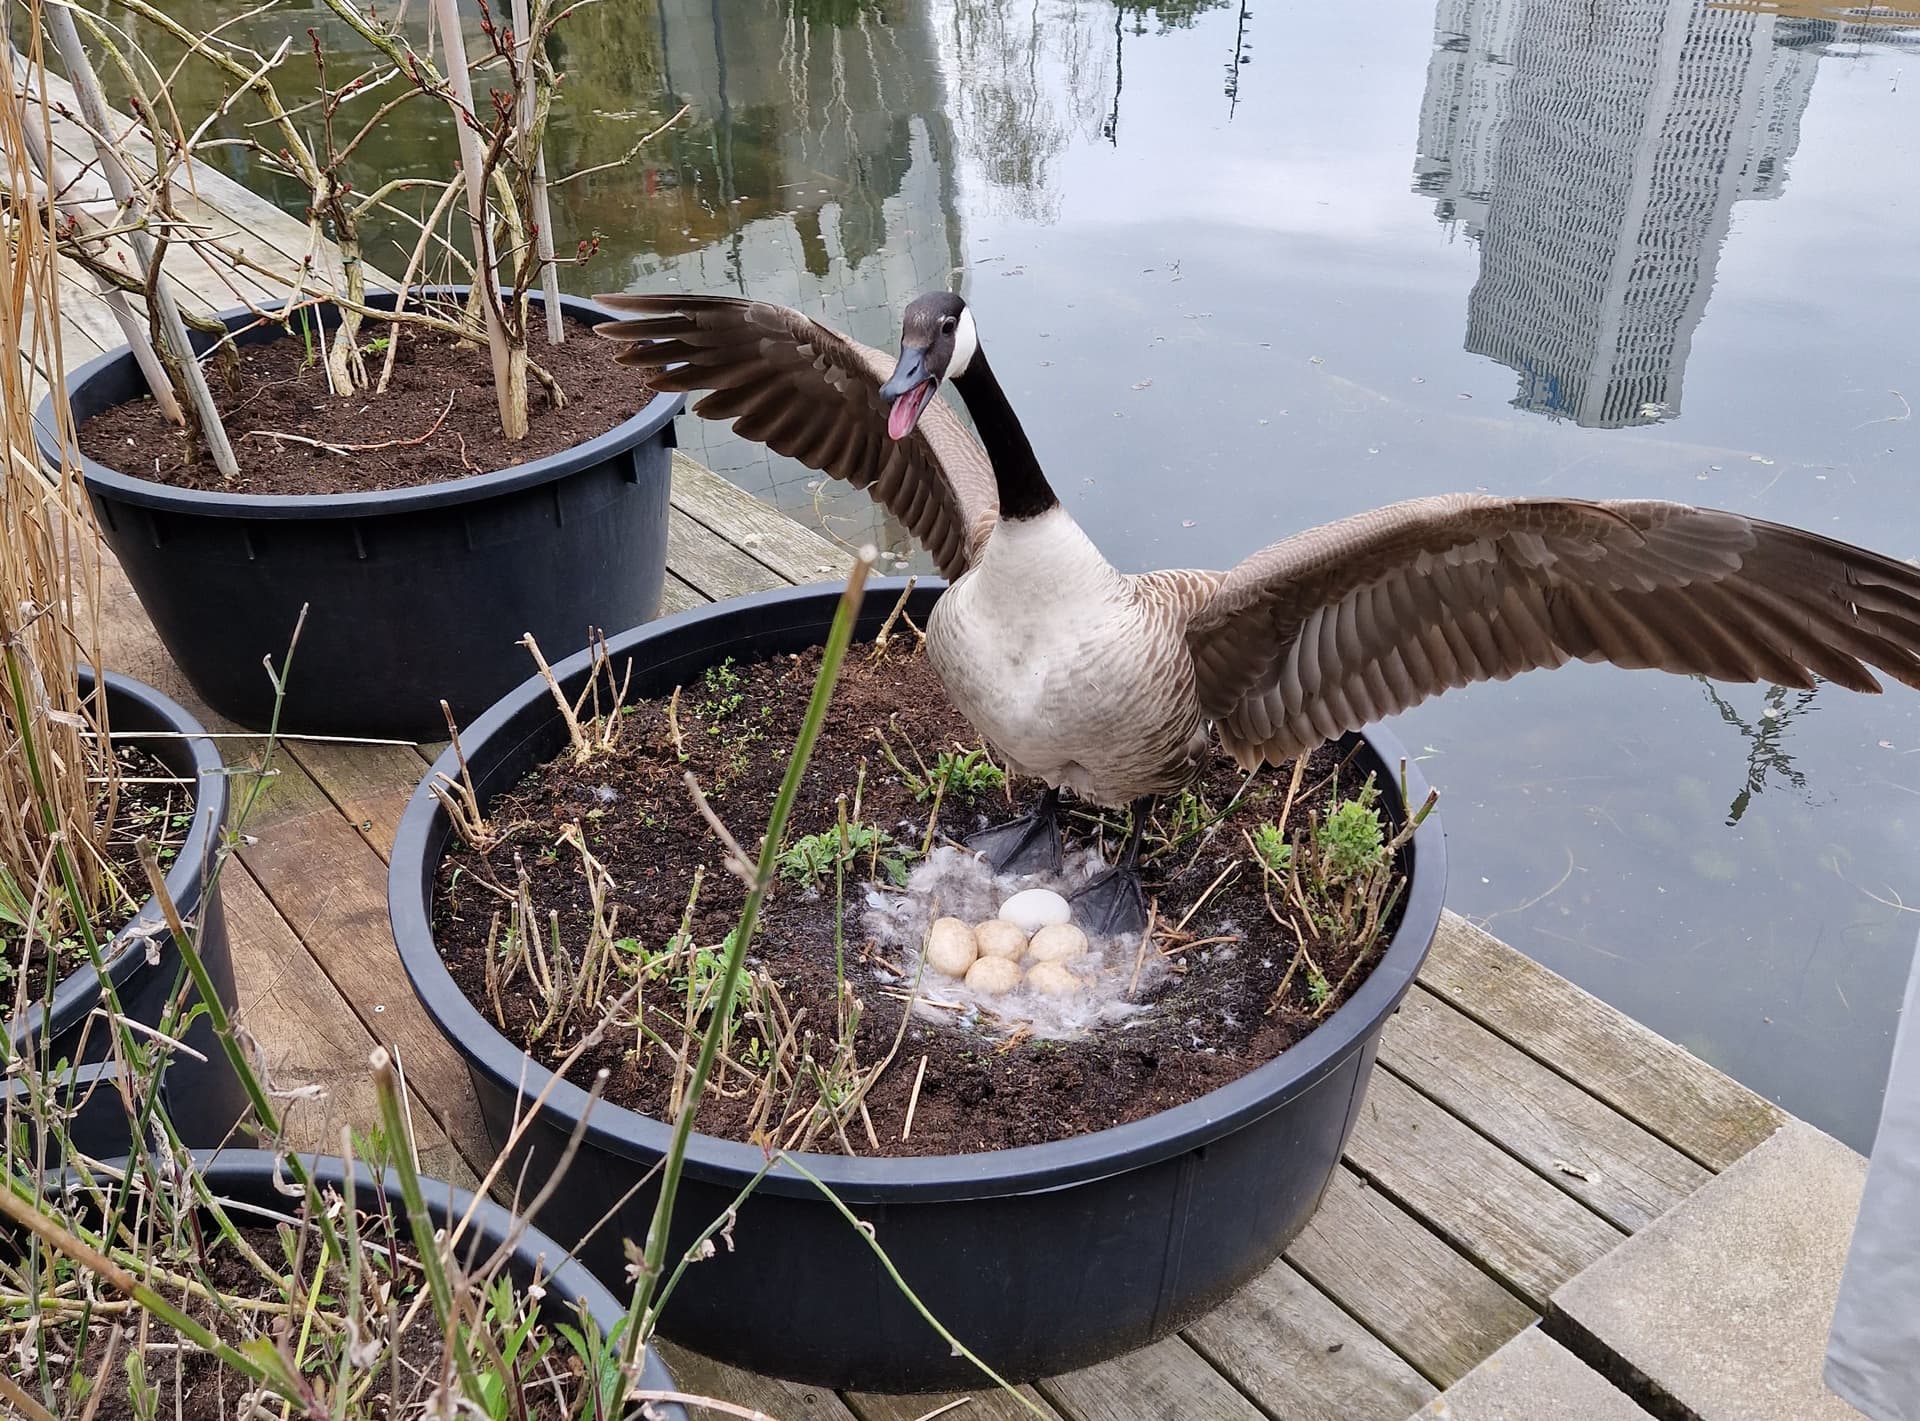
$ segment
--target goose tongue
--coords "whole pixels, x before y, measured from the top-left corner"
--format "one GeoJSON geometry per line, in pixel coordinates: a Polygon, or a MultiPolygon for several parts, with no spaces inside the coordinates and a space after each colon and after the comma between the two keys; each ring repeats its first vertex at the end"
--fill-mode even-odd
{"type": "Polygon", "coordinates": [[[889,436],[896,441],[903,439],[911,432],[924,408],[934,394],[935,380],[926,379],[892,401],[888,412],[887,427],[889,436]]]}

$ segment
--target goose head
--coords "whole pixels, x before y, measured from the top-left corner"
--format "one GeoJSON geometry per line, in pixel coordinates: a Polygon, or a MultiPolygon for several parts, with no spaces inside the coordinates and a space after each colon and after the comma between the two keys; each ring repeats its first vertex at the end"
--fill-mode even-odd
{"type": "Polygon", "coordinates": [[[899,359],[892,375],[878,392],[889,403],[888,434],[896,441],[909,435],[942,379],[957,379],[965,374],[979,349],[973,318],[963,299],[954,293],[938,292],[920,296],[907,307],[903,320],[899,359]]]}

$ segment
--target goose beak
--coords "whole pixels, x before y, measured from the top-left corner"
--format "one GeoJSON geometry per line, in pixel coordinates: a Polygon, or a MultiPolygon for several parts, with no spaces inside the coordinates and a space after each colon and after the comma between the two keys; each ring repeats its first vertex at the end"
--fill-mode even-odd
{"type": "Polygon", "coordinates": [[[927,352],[924,348],[903,345],[894,373],[878,392],[882,399],[890,403],[887,426],[889,436],[896,441],[903,439],[911,432],[934,392],[937,380],[928,370],[926,362],[927,352]]]}

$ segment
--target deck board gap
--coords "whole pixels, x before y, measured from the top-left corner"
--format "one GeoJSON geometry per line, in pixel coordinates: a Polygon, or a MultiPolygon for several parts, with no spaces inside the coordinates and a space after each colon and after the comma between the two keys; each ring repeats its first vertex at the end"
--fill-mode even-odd
{"type": "Polygon", "coordinates": [[[1506,1141],[1483,1129],[1471,1120],[1461,1115],[1402,1071],[1382,1061],[1376,1061],[1375,1071],[1393,1078],[1445,1113],[1458,1124],[1495,1147],[1499,1152],[1554,1188],[1613,1229],[1624,1239],[1631,1236],[1632,1231],[1623,1227],[1570,1188],[1551,1171],[1541,1169],[1516,1150],[1506,1141]]]}

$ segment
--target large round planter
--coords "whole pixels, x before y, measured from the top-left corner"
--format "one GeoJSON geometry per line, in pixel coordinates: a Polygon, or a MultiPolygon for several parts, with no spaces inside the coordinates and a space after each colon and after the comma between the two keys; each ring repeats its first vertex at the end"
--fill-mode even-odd
{"type": "MultiPolygon", "coordinates": [[[[1006,1375],[1024,1380],[1076,1368],[1154,1341],[1213,1307],[1273,1261],[1316,1208],[1359,1109],[1383,1024],[1413,980],[1439,922],[1445,877],[1441,828],[1431,816],[1411,841],[1412,874],[1402,923],[1369,978],[1322,1026],[1274,1061],[1195,1101],[1135,1123],[1052,1144],[996,1152],[909,1159],[809,1156],[808,1165],[866,1221],[921,1299],[958,1337],[1006,1375]]],[[[661,1321],[664,1334],[715,1357],[812,1384],[904,1392],[973,1384],[978,1375],[929,1329],[883,1273],[864,1239],[797,1173],[777,1168],[739,1212],[731,1249],[690,1269],[661,1321]]],[[[391,861],[390,909],[396,941],[417,996],[467,1061],[490,1132],[503,1143],[513,1117],[545,1089],[552,1092],[520,1147],[536,1179],[559,1156],[588,1096],[525,1058],[458,990],[431,938],[431,893],[452,826],[423,783],[403,818],[391,861]]],[[[633,659],[633,695],[660,695],[727,657],[748,661],[821,644],[840,594],[818,587],[773,592],[666,619],[613,640],[615,660],[633,659]]],[[[604,1104],[591,1111],[575,1172],[541,1221],[561,1241],[576,1240],[666,1152],[669,1125],[604,1104]]],[[[528,681],[462,733],[467,759],[483,803],[566,744],[544,684],[528,681]]],[[[695,1135],[672,1236],[676,1250],[723,1210],[764,1161],[757,1147],[695,1135]]],[[[603,1277],[619,1277],[622,1237],[643,1237],[654,1194],[644,1188],[582,1254],[603,1277]]],[[[1378,732],[1364,738],[1359,762],[1377,773],[1392,814],[1400,815],[1398,746],[1378,732]]],[[[860,634],[871,636],[899,597],[901,582],[873,583],[864,605],[860,634]]],[[[580,686],[589,671],[584,654],[557,670],[564,685],[580,686]]],[[[941,589],[922,584],[909,606],[922,619],[941,589]]],[[[1427,788],[1410,767],[1408,789],[1417,803],[1427,788]]]]}
{"type": "MultiPolygon", "coordinates": [[[[622,1317],[623,1309],[613,1295],[582,1265],[544,1233],[531,1227],[524,1230],[504,1266],[518,1288],[538,1282],[545,1290],[540,1306],[543,1319],[572,1324],[579,1304],[605,1337],[622,1317]]],[[[247,1214],[286,1217],[296,1204],[275,1183],[287,1179],[285,1162],[272,1152],[247,1149],[196,1152],[196,1161],[214,1198],[236,1207],[239,1223],[255,1222],[247,1214]]],[[[437,1228],[446,1228],[473,1211],[466,1238],[472,1242],[475,1257],[485,1258],[510,1236],[515,1217],[499,1205],[439,1181],[421,1181],[427,1211],[437,1228]]],[[[380,1197],[397,1211],[403,1208],[399,1176],[390,1170],[377,1178],[364,1164],[355,1163],[354,1183],[357,1201],[364,1210],[380,1197]]],[[[339,1158],[308,1156],[303,1160],[319,1187],[343,1194],[347,1168],[339,1158]]],[[[660,1358],[650,1348],[645,1356],[639,1384],[647,1390],[672,1391],[675,1386],[660,1358]]],[[[675,1404],[656,1403],[648,1421],[687,1421],[685,1410],[675,1404]]],[[[125,1168],[123,1159],[108,1168],[125,1168]]]]}
{"type": "MultiPolygon", "coordinates": [[[[103,531],[169,652],[208,705],[245,726],[265,728],[276,699],[261,658],[285,654],[301,607],[308,607],[281,718],[283,731],[437,739],[444,736],[443,697],[464,723],[525,678],[531,664],[516,639],[530,630],[550,659],[586,645],[590,628],[623,628],[655,615],[664,581],[673,425],[684,396],[657,395],[615,429],[565,452],[485,474],[387,492],[278,496],[176,489],[82,458],[85,480],[103,531]]],[[[87,362],[68,379],[75,421],[145,395],[145,385],[126,349],[87,362]]],[[[34,425],[43,461],[59,459],[50,404],[43,401],[34,425]]],[[[609,319],[612,312],[570,296],[562,304],[577,319],[609,319]]],[[[282,338],[273,326],[256,326],[236,338],[244,345],[282,338]]],[[[235,332],[255,323],[252,313],[238,309],[221,317],[235,332]]],[[[392,307],[391,293],[369,296],[368,305],[392,307]]],[[[338,314],[321,308],[330,329],[338,314]]]]}
{"type": "MultiPolygon", "coordinates": [[[[185,709],[148,686],[118,674],[106,674],[104,695],[113,733],[153,732],[153,738],[133,741],[194,786],[194,820],[164,880],[183,921],[199,924],[196,945],[223,1003],[231,1010],[235,1001],[229,940],[218,893],[208,891],[208,880],[227,821],[230,793],[219,752],[185,709]]],[[[50,996],[7,1024],[11,1054],[24,1056],[49,1072],[64,1105],[78,1110],[68,1126],[75,1145],[97,1159],[126,1153],[128,1130],[122,1099],[112,1087],[111,1025],[94,1014],[103,1001],[100,981],[91,966],[83,966],[60,981],[50,996]]],[[[246,1108],[246,1099],[203,1012],[180,1038],[205,1060],[176,1050],[162,1081],[163,1098],[181,1138],[191,1146],[222,1143],[246,1108]]],[[[158,903],[151,898],[104,948],[107,971],[125,1014],[142,1025],[157,1028],[181,982],[182,958],[158,903]]],[[[24,1081],[0,1081],[0,1096],[24,1094],[24,1081]]],[[[93,692],[96,677],[82,670],[81,693],[93,692]]]]}

